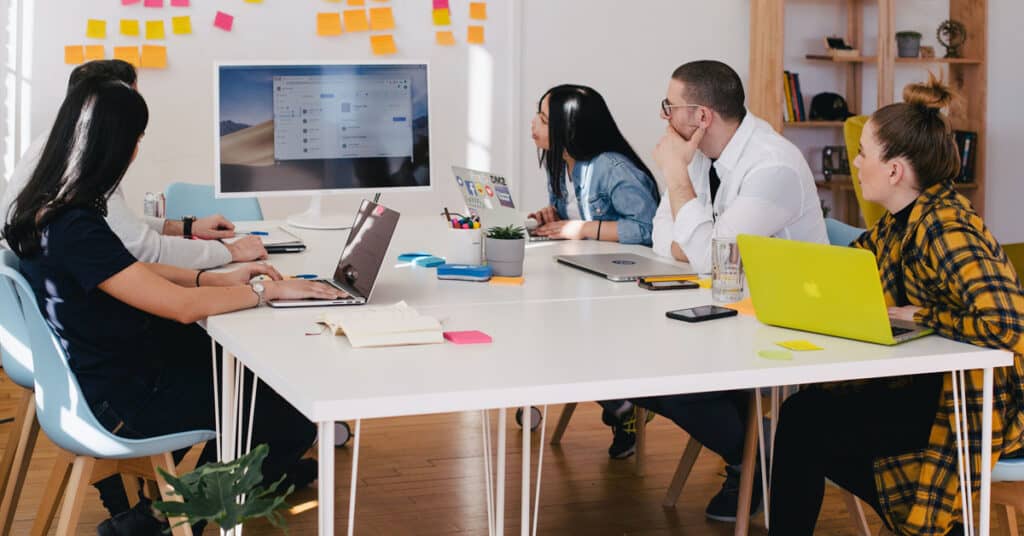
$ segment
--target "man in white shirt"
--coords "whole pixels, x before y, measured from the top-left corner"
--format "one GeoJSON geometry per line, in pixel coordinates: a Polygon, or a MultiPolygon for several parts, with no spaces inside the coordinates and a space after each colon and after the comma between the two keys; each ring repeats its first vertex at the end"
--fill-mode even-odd
{"type": "MultiPolygon", "coordinates": [[[[266,258],[267,253],[258,237],[246,237],[231,244],[223,244],[216,239],[234,237],[233,224],[222,216],[216,215],[197,219],[191,223],[191,235],[204,240],[183,240],[185,222],[138,216],[128,206],[120,185],[108,201],[106,221],[132,254],[140,261],[167,264],[196,269],[213,268],[233,262],[243,262],[266,258]]],[[[0,199],[0,216],[5,223],[12,205],[34,173],[48,137],[48,132],[34,140],[17,165],[0,199]]],[[[122,81],[135,88],[137,75],[131,64],[118,60],[101,60],[83,64],[72,71],[69,81],[69,87],[87,78],[102,77],[122,81]]]]}
{"type": "MultiPolygon", "coordinates": [[[[744,105],[745,95],[740,78],[731,67],[716,61],[697,61],[681,65],[673,74],[662,107],[662,116],[669,124],[653,155],[668,185],[653,222],[652,242],[655,253],[689,263],[700,273],[711,272],[711,239],[716,236],[734,237],[742,233],[827,243],[827,235],[813,177],[800,151],[763,121],[747,111],[744,105]]],[[[720,492],[708,503],[706,517],[721,521],[735,521],[749,391],[735,391],[646,398],[636,403],[669,418],[726,461],[726,480],[720,492]]],[[[756,492],[751,510],[759,509],[762,496],[756,492]]]]}

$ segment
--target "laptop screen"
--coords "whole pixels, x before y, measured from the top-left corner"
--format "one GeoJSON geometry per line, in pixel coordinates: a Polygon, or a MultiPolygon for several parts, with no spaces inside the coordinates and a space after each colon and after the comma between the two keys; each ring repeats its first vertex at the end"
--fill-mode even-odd
{"type": "Polygon", "coordinates": [[[334,275],[334,280],[346,284],[357,292],[360,297],[368,299],[386,255],[389,245],[398,223],[400,213],[364,199],[357,214],[334,275]]]}

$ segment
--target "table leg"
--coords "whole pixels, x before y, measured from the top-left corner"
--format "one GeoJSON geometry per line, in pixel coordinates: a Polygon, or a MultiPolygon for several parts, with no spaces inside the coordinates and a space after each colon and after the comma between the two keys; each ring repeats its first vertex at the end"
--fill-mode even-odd
{"type": "Polygon", "coordinates": [[[522,427],[522,464],[521,513],[521,536],[529,536],[530,532],[530,483],[531,479],[530,475],[531,437],[531,406],[523,406],[524,424],[522,427]]]}
{"type": "Polygon", "coordinates": [[[757,402],[759,398],[758,390],[754,389],[748,403],[748,417],[743,449],[743,469],[741,473],[738,503],[734,533],[737,536],[744,536],[748,535],[750,516],[750,507],[752,498],[754,474],[754,467],[756,463],[758,431],[761,426],[761,420],[757,412],[757,402]]]}
{"type": "MultiPolygon", "coordinates": [[[[221,462],[230,462],[236,458],[235,441],[238,425],[235,399],[237,398],[236,370],[237,362],[233,354],[224,350],[221,362],[221,408],[220,415],[222,420],[220,426],[221,437],[220,442],[219,458],[221,462]]],[[[223,529],[226,536],[240,536],[241,526],[223,529]]]]}
{"type": "Polygon", "coordinates": [[[481,418],[483,447],[482,451],[484,470],[485,473],[484,478],[486,489],[485,493],[488,519],[488,532],[489,536],[494,536],[495,531],[494,516],[494,491],[491,452],[490,421],[489,416],[489,410],[481,410],[481,418]]]}
{"type": "MultiPolygon", "coordinates": [[[[334,431],[334,422],[330,421],[318,422],[318,535],[323,536],[332,536],[334,532],[334,431]]],[[[355,453],[358,452],[359,430],[358,432],[358,420],[355,442],[355,453]]],[[[353,479],[355,478],[355,467],[357,453],[353,455],[353,479]]],[[[352,534],[352,518],[350,515],[349,528],[349,534],[352,534]]],[[[349,491],[354,499],[355,490],[353,481],[353,489],[349,491]]]]}
{"type": "Polygon", "coordinates": [[[506,443],[507,411],[506,407],[498,409],[498,435],[497,444],[498,448],[497,459],[497,479],[496,494],[495,531],[498,536],[504,536],[505,492],[506,462],[506,443]]]}
{"type": "Polygon", "coordinates": [[[992,467],[992,444],[994,372],[992,368],[984,368],[982,424],[981,481],[980,502],[980,534],[985,535],[989,534],[990,526],[991,491],[992,467]]]}

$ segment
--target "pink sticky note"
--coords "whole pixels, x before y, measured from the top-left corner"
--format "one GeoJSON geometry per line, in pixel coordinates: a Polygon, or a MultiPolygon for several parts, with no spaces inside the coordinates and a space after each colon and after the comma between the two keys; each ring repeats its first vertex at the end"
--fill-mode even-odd
{"type": "Polygon", "coordinates": [[[140,0],[121,0],[122,5],[131,5],[136,4],[140,2],[140,0]]]}
{"type": "Polygon", "coordinates": [[[190,0],[171,0],[170,5],[173,7],[190,7],[190,0]]]}
{"type": "Polygon", "coordinates": [[[433,0],[433,10],[442,9],[449,9],[449,0],[433,0]]]}
{"type": "Polygon", "coordinates": [[[145,0],[144,5],[145,7],[156,8],[160,8],[164,7],[164,0],[145,0]]]}
{"type": "Polygon", "coordinates": [[[443,337],[454,344],[487,344],[492,342],[492,338],[488,335],[479,331],[474,330],[472,331],[464,331],[444,332],[443,337]]]}
{"type": "Polygon", "coordinates": [[[220,11],[218,11],[215,17],[214,26],[222,29],[226,31],[232,31],[234,17],[233,16],[220,11]]]}

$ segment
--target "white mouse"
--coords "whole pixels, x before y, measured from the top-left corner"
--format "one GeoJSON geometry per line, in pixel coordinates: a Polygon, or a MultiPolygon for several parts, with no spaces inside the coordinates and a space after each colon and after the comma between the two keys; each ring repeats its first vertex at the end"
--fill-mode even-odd
{"type": "Polygon", "coordinates": [[[527,231],[531,231],[537,228],[539,225],[538,221],[534,217],[530,217],[525,220],[525,224],[527,231]]]}

